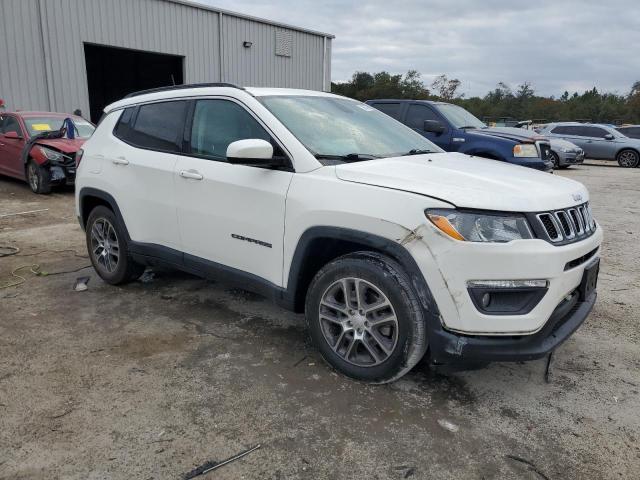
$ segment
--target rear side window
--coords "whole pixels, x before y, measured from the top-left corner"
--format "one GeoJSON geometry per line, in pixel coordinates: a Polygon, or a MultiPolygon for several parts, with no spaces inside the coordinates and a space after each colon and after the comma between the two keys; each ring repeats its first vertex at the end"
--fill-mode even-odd
{"type": "Polygon", "coordinates": [[[228,145],[234,141],[246,139],[262,139],[272,143],[270,135],[266,131],[244,108],[234,102],[226,100],[201,100],[196,103],[191,131],[191,153],[216,160],[226,160],[226,153],[228,145]]]}
{"type": "Polygon", "coordinates": [[[170,152],[180,152],[187,106],[187,101],[171,101],[149,104],[140,106],[134,115],[134,109],[125,109],[114,131],[117,137],[135,146],[147,149],[170,152]]]}
{"type": "Polygon", "coordinates": [[[582,134],[582,126],[556,126],[550,133],[559,134],[579,136],[586,136],[582,134]]]}
{"type": "Polygon", "coordinates": [[[388,115],[397,120],[401,119],[400,118],[401,106],[403,105],[400,103],[372,103],[371,105],[380,111],[388,115]]]}
{"type": "Polygon", "coordinates": [[[423,130],[425,120],[434,120],[439,121],[440,119],[436,113],[429,107],[424,105],[420,105],[412,104],[409,108],[406,118],[406,124],[410,127],[416,129],[423,130]]]}

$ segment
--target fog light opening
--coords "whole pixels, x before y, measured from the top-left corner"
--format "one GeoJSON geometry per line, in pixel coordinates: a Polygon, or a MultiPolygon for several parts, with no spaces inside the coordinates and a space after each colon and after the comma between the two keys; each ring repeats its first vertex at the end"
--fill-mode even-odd
{"type": "Polygon", "coordinates": [[[490,305],[491,301],[491,297],[490,293],[484,293],[481,300],[483,308],[488,308],[490,305]]]}

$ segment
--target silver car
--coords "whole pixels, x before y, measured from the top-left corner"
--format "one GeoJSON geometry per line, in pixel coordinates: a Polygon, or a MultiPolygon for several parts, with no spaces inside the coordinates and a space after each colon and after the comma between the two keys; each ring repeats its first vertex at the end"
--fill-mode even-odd
{"type": "Polygon", "coordinates": [[[640,162],[640,140],[626,137],[614,128],[604,125],[563,122],[563,123],[550,123],[539,131],[550,139],[560,138],[568,141],[583,149],[586,158],[610,160],[616,160],[620,166],[630,168],[637,167],[640,162]]]}
{"type": "Polygon", "coordinates": [[[561,138],[550,137],[550,146],[551,150],[549,156],[550,160],[552,160],[554,164],[554,168],[558,168],[562,169],[567,168],[572,165],[581,164],[584,160],[584,151],[576,145],[568,141],[561,138]]]}

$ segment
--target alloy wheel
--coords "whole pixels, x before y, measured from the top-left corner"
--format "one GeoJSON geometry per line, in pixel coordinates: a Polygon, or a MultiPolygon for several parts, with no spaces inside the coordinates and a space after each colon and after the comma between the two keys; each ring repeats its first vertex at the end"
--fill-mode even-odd
{"type": "Polygon", "coordinates": [[[628,150],[620,153],[618,160],[620,166],[629,168],[630,167],[635,167],[638,162],[637,153],[628,150]]]}
{"type": "Polygon", "coordinates": [[[342,278],[331,284],[323,293],[319,308],[319,321],[324,338],[336,354],[349,363],[361,367],[375,366],[387,360],[394,350],[398,340],[398,322],[394,308],[387,296],[377,287],[370,282],[359,278],[342,278]]]}
{"type": "Polygon", "coordinates": [[[106,218],[98,218],[93,224],[91,230],[91,251],[96,263],[103,268],[109,273],[113,273],[117,268],[120,255],[120,251],[118,239],[115,229],[111,223],[106,218]]]}
{"type": "Polygon", "coordinates": [[[39,179],[38,174],[36,170],[36,168],[33,162],[30,162],[28,166],[28,181],[31,188],[34,192],[37,192],[39,185],[39,179]]]}

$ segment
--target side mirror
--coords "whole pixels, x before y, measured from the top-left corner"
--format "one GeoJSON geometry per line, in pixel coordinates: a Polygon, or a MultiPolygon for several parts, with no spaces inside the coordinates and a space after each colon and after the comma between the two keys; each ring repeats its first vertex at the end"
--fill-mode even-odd
{"type": "Polygon", "coordinates": [[[261,167],[279,167],[284,165],[284,161],[278,158],[274,158],[273,153],[273,146],[268,142],[262,139],[246,139],[235,141],[228,145],[226,154],[228,163],[232,164],[261,167]]]}
{"type": "Polygon", "coordinates": [[[604,137],[604,139],[609,140],[613,140],[615,138],[613,134],[606,134],[604,137]]]}
{"type": "Polygon", "coordinates": [[[10,139],[19,140],[23,138],[23,137],[16,132],[15,131],[12,131],[5,133],[4,136],[6,139],[10,139]]]}
{"type": "Polygon", "coordinates": [[[425,120],[423,125],[423,129],[424,131],[439,134],[443,133],[446,130],[444,125],[439,121],[435,120],[425,120]]]}

